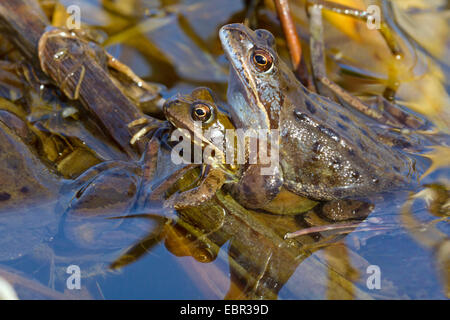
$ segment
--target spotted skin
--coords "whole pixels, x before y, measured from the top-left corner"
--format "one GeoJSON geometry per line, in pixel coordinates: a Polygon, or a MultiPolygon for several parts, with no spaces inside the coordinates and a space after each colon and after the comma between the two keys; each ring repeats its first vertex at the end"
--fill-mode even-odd
{"type": "MultiPolygon", "coordinates": [[[[194,131],[194,122],[199,120],[194,118],[193,108],[197,106],[201,106],[200,110],[205,111],[209,106],[211,114],[209,118],[205,118],[203,122],[200,121],[204,130],[209,129],[219,135],[224,136],[227,129],[232,129],[234,128],[226,114],[220,111],[209,89],[201,87],[193,90],[191,94],[182,96],[178,95],[167,101],[163,107],[166,117],[175,128],[188,130],[191,139],[197,134],[197,140],[193,139],[191,141],[198,142],[205,146],[207,145],[215,149],[217,156],[221,152],[214,143],[214,141],[209,140],[207,136],[203,134],[203,130],[194,131]]],[[[226,180],[226,175],[220,163],[213,161],[209,164],[202,164],[205,172],[197,187],[182,192],[178,192],[171,196],[165,203],[165,207],[172,207],[176,209],[183,209],[189,207],[197,206],[209,200],[215,195],[216,191],[222,187],[226,180]]]]}
{"type": "MultiPolygon", "coordinates": [[[[230,24],[221,28],[220,33],[221,42],[230,64],[230,81],[227,95],[231,106],[232,121],[245,128],[267,128],[280,130],[279,141],[280,176],[276,177],[284,187],[295,194],[317,200],[336,200],[363,197],[408,184],[414,178],[408,175],[413,165],[408,157],[400,150],[382,143],[374,129],[376,121],[333,101],[326,97],[311,92],[300,83],[287,65],[277,55],[273,37],[268,31],[262,30],[253,31],[241,24],[230,24]],[[263,50],[272,55],[273,66],[265,72],[259,72],[254,66],[251,58],[256,50],[263,50]]],[[[261,190],[257,190],[261,194],[272,194],[261,190]]],[[[268,183],[267,190],[272,187],[268,183]]]]}

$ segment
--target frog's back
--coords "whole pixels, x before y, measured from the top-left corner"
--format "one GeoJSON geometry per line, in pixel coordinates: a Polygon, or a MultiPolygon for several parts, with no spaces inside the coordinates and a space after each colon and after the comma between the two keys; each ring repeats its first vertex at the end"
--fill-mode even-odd
{"type": "Polygon", "coordinates": [[[296,193],[321,200],[327,200],[358,197],[393,189],[408,182],[408,173],[411,167],[411,160],[401,151],[381,143],[375,133],[365,123],[370,120],[329,99],[310,92],[301,85],[296,87],[298,92],[289,89],[282,114],[283,129],[281,135],[280,159],[286,186],[296,193]],[[298,93],[300,87],[302,91],[298,93]]]}

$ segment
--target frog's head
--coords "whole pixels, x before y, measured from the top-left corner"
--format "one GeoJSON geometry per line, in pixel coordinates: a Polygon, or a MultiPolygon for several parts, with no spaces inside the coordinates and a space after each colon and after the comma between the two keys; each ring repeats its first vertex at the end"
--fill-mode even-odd
{"type": "Polygon", "coordinates": [[[175,128],[182,129],[191,137],[187,138],[195,137],[192,142],[200,144],[203,147],[209,146],[213,149],[217,156],[223,156],[224,145],[225,141],[226,130],[235,128],[225,112],[221,111],[215,101],[211,92],[208,88],[201,87],[195,89],[188,95],[178,95],[166,101],[163,107],[164,112],[167,119],[175,128]]]}
{"type": "Polygon", "coordinates": [[[269,31],[261,29],[253,31],[242,24],[230,24],[222,27],[219,33],[222,45],[226,55],[231,65],[228,93],[229,102],[233,107],[233,120],[240,126],[258,128],[278,128],[279,113],[283,96],[280,91],[280,84],[279,59],[276,53],[274,36],[269,31]]]}

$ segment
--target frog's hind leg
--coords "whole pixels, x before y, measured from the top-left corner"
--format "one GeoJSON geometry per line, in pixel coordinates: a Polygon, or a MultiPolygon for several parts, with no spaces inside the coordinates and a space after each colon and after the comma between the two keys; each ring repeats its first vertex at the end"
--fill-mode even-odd
{"type": "Polygon", "coordinates": [[[343,199],[345,200],[334,200],[325,202],[318,206],[314,208],[318,215],[327,219],[334,222],[352,220],[354,219],[359,220],[363,220],[372,212],[374,208],[373,204],[365,201],[357,200],[343,199]]]}
{"type": "Polygon", "coordinates": [[[325,52],[323,38],[322,6],[317,4],[309,7],[310,21],[310,29],[311,37],[310,39],[312,67],[313,75],[316,82],[316,87],[321,95],[331,97],[335,96],[339,99],[355,109],[380,123],[387,125],[391,127],[402,128],[406,127],[415,128],[421,124],[412,120],[412,116],[391,104],[391,103],[384,98],[384,106],[383,111],[370,107],[335,83],[327,77],[325,63],[325,52]],[[406,121],[404,119],[411,119],[406,121]]]}

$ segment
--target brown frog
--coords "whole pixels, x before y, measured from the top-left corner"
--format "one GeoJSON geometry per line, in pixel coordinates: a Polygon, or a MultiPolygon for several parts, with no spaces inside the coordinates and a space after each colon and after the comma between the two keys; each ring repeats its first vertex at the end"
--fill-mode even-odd
{"type": "MultiPolygon", "coordinates": [[[[185,159],[188,169],[201,165],[203,168],[203,176],[198,185],[191,189],[174,195],[166,202],[166,206],[173,206],[178,209],[186,207],[198,205],[211,198],[219,188],[221,188],[226,181],[232,180],[236,172],[236,166],[231,165],[226,165],[224,152],[225,148],[225,137],[227,129],[235,129],[227,115],[221,111],[216,103],[210,90],[206,88],[201,87],[193,90],[189,95],[178,95],[166,101],[163,107],[164,112],[167,119],[175,129],[180,129],[181,136],[188,141],[187,147],[190,148],[192,141],[194,148],[201,147],[201,156],[200,163],[190,165],[193,159],[185,159]],[[211,153],[205,153],[206,148],[210,148],[211,153]]],[[[181,170],[178,175],[173,177],[175,180],[183,175],[185,170],[181,170]]],[[[177,148],[172,151],[177,153],[177,148]]]]}
{"type": "Polygon", "coordinates": [[[253,31],[241,24],[229,24],[220,29],[220,38],[226,55],[231,65],[228,93],[228,101],[231,105],[230,111],[232,120],[236,126],[248,129],[267,129],[272,132],[278,131],[279,159],[278,170],[270,178],[262,179],[257,178],[249,179],[260,173],[251,165],[242,167],[244,177],[251,183],[241,181],[239,186],[233,188],[235,197],[246,207],[259,208],[270,202],[278,193],[275,185],[280,191],[282,186],[295,194],[317,200],[357,199],[387,190],[391,190],[411,182],[413,162],[402,151],[383,144],[374,129],[377,122],[326,97],[311,92],[300,83],[293,73],[277,54],[273,35],[265,30],[253,31]]]}

